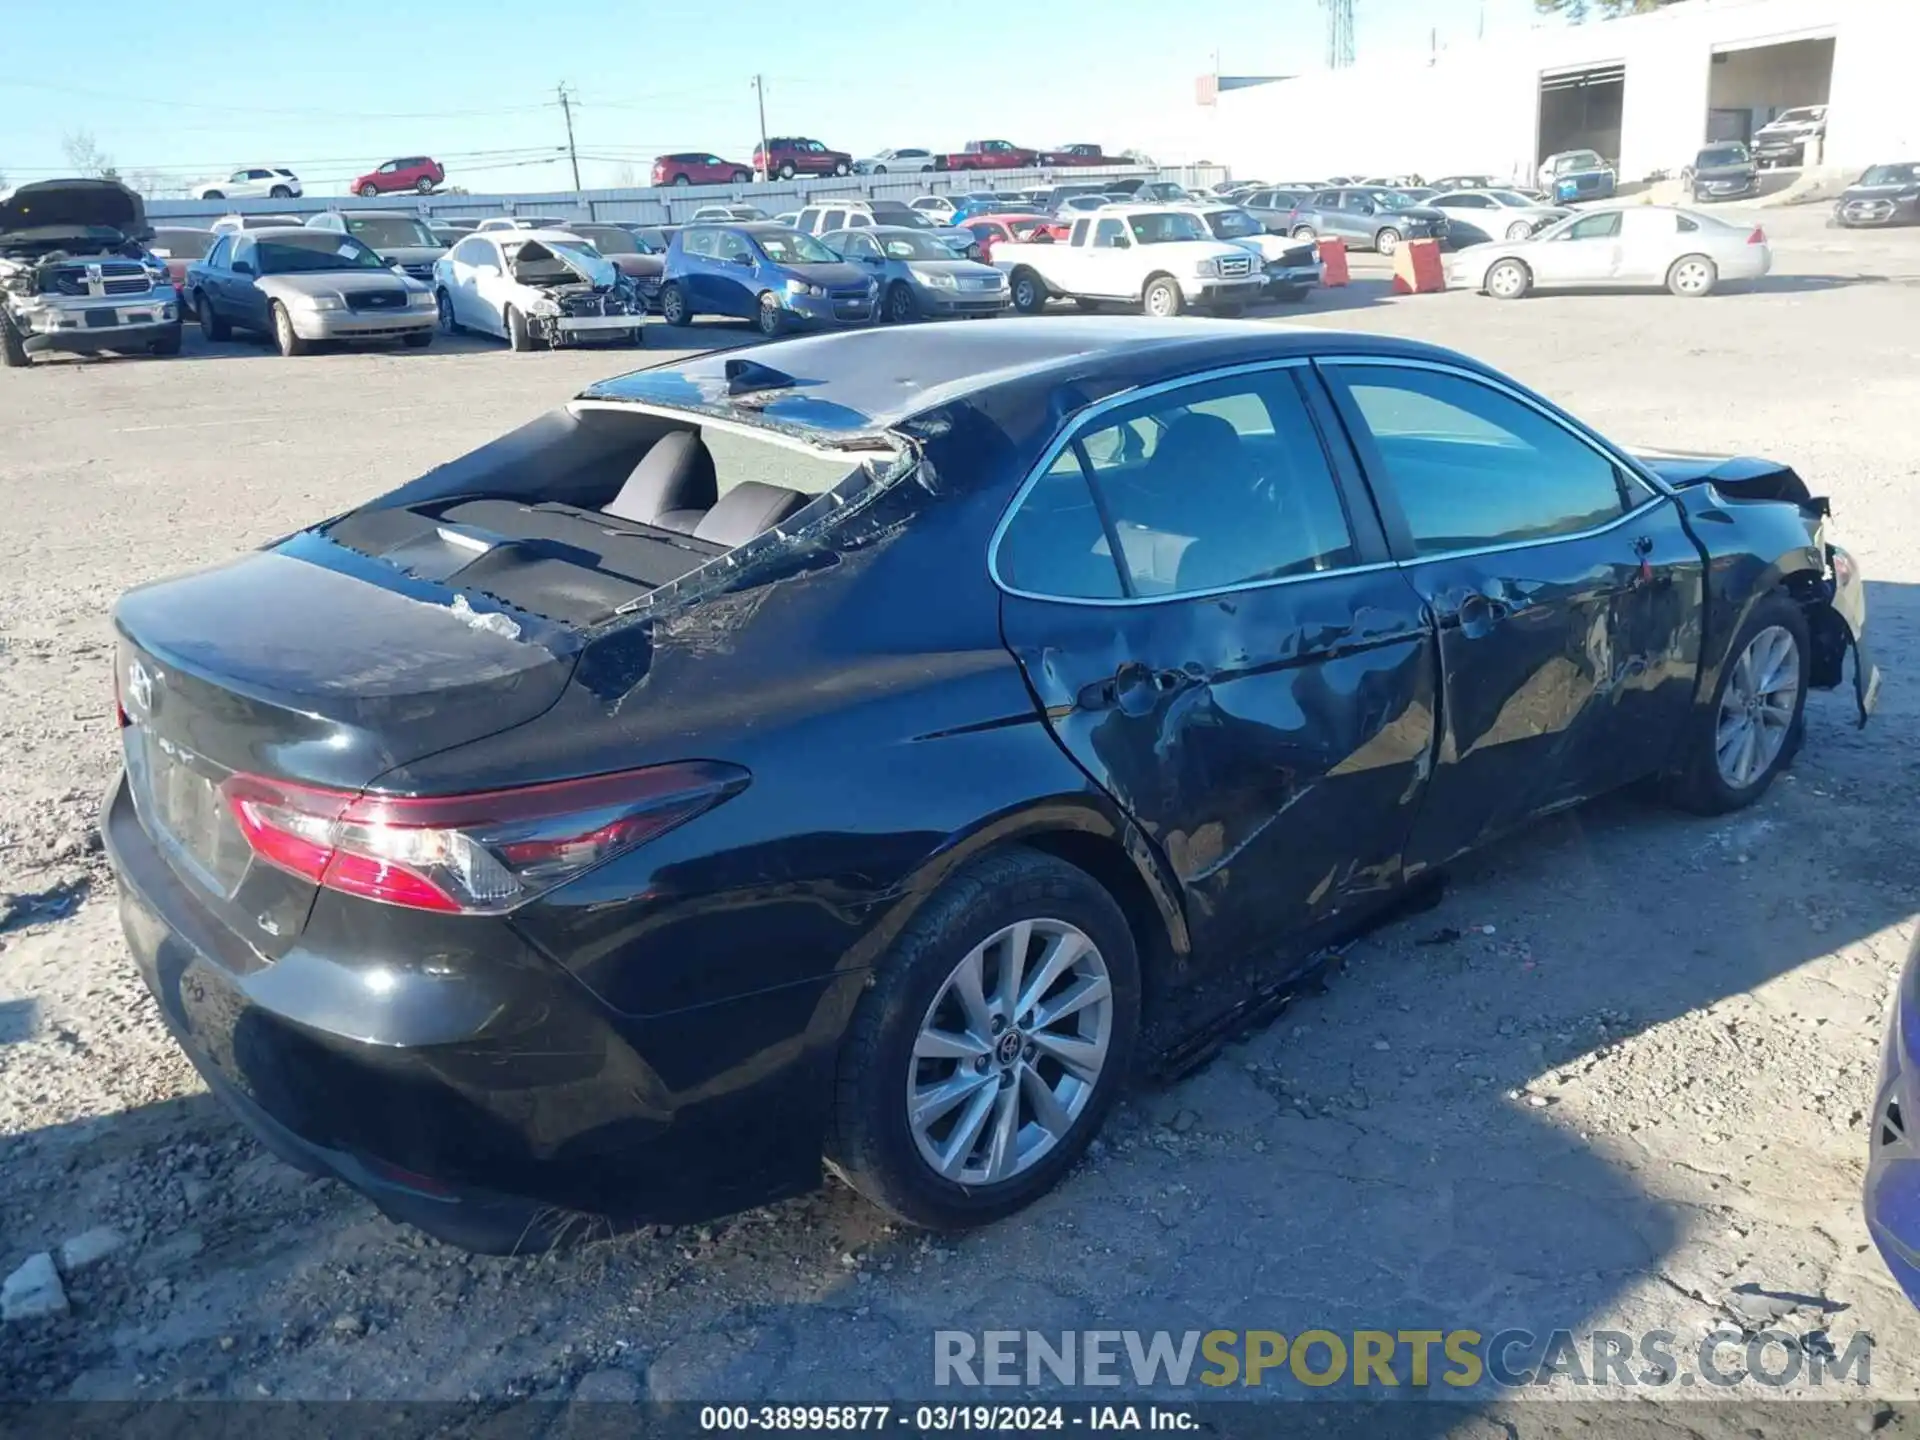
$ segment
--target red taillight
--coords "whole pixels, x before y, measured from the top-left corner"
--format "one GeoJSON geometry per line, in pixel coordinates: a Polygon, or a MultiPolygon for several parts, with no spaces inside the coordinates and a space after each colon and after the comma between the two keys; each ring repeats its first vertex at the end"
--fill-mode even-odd
{"type": "Polygon", "coordinates": [[[113,690],[114,706],[117,728],[123,730],[129,728],[132,722],[124,706],[121,690],[121,676],[119,664],[115,663],[113,678],[113,690]]]}
{"type": "Polygon", "coordinates": [[[1755,245],[1768,243],[1763,227],[1756,226],[1748,238],[1747,244],[1755,245]]]}
{"type": "Polygon", "coordinates": [[[688,762],[525,787],[449,796],[399,797],[325,789],[246,775],[231,776],[222,786],[223,796],[257,857],[317,885],[385,903],[449,913],[501,914],[692,818],[745,786],[747,772],[718,762],[688,762]]]}

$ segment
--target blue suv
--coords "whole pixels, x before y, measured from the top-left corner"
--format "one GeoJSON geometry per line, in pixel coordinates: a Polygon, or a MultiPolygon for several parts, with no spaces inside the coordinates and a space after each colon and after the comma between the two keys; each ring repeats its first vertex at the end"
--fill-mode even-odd
{"type": "Polygon", "coordinates": [[[803,325],[869,325],[876,317],[879,284],[869,272],[847,262],[815,238],[778,223],[686,226],[675,234],[666,258],[659,304],[662,316],[670,325],[684,326],[699,314],[753,319],[762,334],[773,337],[803,325]]]}

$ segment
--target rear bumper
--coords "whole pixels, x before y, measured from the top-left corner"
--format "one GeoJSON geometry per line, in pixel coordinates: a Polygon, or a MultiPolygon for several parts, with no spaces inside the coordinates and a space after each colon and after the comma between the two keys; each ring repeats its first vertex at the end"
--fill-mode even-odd
{"type": "Polygon", "coordinates": [[[411,913],[337,902],[323,891],[298,943],[269,963],[212,912],[141,828],[122,778],[109,799],[101,826],[129,946],[173,1036],[213,1090],[282,1159],[354,1185],[392,1217],[471,1250],[510,1251],[538,1241],[545,1225],[687,1223],[801,1192],[817,1184],[833,1050],[834,1016],[851,1007],[847,979],[833,977],[654,1017],[619,1016],[501,920],[446,921],[437,939],[394,934],[411,913]]]}

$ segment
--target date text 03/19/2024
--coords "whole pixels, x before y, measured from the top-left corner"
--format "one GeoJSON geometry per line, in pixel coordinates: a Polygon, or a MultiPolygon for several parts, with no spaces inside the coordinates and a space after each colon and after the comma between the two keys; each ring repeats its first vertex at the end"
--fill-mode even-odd
{"type": "Polygon", "coordinates": [[[1200,1421],[1187,1409],[1155,1405],[1020,1405],[948,1404],[907,1407],[872,1404],[841,1405],[724,1405],[700,1407],[698,1426],[702,1432],[719,1433],[756,1431],[802,1433],[908,1430],[920,1433],[1050,1431],[1197,1431],[1200,1421]]]}

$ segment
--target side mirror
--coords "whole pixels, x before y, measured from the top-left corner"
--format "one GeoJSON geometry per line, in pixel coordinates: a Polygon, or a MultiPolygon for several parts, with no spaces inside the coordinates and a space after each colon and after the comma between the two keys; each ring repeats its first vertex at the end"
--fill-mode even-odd
{"type": "Polygon", "coordinates": [[[1129,237],[1123,234],[1115,236],[1111,243],[1113,248],[1120,249],[1127,249],[1131,247],[1131,242],[1129,237]]]}
{"type": "Polygon", "coordinates": [[[743,268],[752,268],[755,262],[751,255],[743,254],[730,257],[732,263],[743,268]]]}

